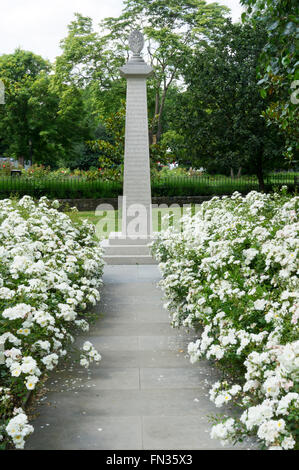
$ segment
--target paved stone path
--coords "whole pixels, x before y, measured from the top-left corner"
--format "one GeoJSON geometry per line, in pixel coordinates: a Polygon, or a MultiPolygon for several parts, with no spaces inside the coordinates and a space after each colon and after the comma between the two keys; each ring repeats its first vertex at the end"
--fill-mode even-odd
{"type": "MultiPolygon", "coordinates": [[[[158,266],[105,266],[104,285],[101,300],[97,307],[100,317],[88,334],[80,336],[76,341],[79,346],[88,338],[100,352],[102,356],[101,364],[86,370],[76,365],[66,369],[61,368],[52,374],[46,385],[48,391],[37,407],[38,416],[32,423],[35,427],[35,432],[28,441],[26,449],[101,449],[110,450],[139,449],[162,450],[223,449],[220,442],[210,439],[209,434],[211,426],[206,415],[219,413],[208,397],[209,385],[217,380],[217,372],[206,361],[192,366],[186,356],[187,344],[193,336],[171,328],[167,311],[163,309],[162,292],[155,286],[160,277],[158,266]]],[[[234,448],[251,448],[249,443],[234,448]]]]}

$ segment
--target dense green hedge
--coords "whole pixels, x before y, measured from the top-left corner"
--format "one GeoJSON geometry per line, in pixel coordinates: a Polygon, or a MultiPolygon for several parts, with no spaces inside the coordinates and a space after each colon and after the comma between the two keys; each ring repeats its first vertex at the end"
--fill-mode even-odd
{"type": "MultiPolygon", "coordinates": [[[[101,198],[117,197],[122,194],[122,181],[104,181],[99,179],[92,181],[88,181],[83,179],[63,178],[59,179],[45,178],[0,177],[0,200],[15,195],[21,197],[27,194],[38,199],[42,196],[46,196],[52,199],[56,198],[60,199],[101,198]]],[[[235,191],[245,194],[252,190],[259,190],[258,181],[251,177],[238,179],[205,177],[201,178],[193,177],[173,177],[152,181],[152,196],[191,196],[232,194],[235,191]]],[[[278,181],[271,179],[267,179],[265,185],[266,192],[272,191],[275,186],[280,186],[283,184],[287,184],[290,191],[295,189],[294,179],[289,179],[285,181],[278,181]]]]}
{"type": "Polygon", "coordinates": [[[46,196],[51,199],[56,198],[61,199],[65,199],[69,198],[73,199],[88,198],[115,197],[122,194],[122,182],[108,182],[100,180],[88,181],[81,179],[73,179],[69,178],[59,179],[42,178],[38,179],[30,179],[19,177],[15,177],[11,178],[7,177],[5,178],[0,178],[0,198],[8,197],[11,195],[19,195],[17,196],[29,195],[33,197],[38,198],[42,196],[46,196]]]}

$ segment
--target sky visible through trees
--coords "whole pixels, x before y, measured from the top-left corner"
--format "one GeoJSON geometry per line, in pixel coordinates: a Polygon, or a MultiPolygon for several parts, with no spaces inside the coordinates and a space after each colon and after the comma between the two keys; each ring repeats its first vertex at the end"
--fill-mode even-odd
{"type": "MultiPolygon", "coordinates": [[[[59,46],[60,39],[67,35],[67,25],[72,21],[74,12],[79,12],[94,19],[94,23],[97,24],[106,17],[117,16],[121,13],[123,6],[123,0],[53,0],[49,2],[37,0],[1,0],[0,11],[0,54],[12,53],[18,47],[31,51],[52,61],[61,53],[59,46]]],[[[217,3],[228,6],[231,10],[232,20],[238,20],[241,14],[244,9],[240,4],[239,0],[219,0],[217,3]]]]}

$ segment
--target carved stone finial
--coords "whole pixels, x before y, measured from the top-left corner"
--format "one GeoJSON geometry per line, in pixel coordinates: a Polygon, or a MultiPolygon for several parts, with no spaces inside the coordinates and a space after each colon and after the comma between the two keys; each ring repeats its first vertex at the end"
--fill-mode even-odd
{"type": "Polygon", "coordinates": [[[135,31],[132,31],[129,37],[129,45],[130,49],[134,54],[135,55],[140,55],[141,52],[144,46],[144,38],[142,33],[138,30],[133,30],[135,31]]]}

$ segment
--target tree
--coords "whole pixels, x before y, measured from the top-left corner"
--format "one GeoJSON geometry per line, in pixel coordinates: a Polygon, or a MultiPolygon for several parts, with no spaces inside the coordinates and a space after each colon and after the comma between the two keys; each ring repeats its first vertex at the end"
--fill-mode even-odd
{"type": "Polygon", "coordinates": [[[62,85],[58,87],[54,82],[53,77],[50,73],[51,67],[49,63],[35,54],[18,49],[14,54],[0,56],[0,76],[5,84],[6,98],[5,105],[0,107],[0,132],[2,139],[2,144],[5,149],[5,155],[23,160],[28,160],[54,166],[59,159],[70,159],[74,156],[75,144],[90,135],[81,91],[72,85],[62,85]]]}
{"type": "Polygon", "coordinates": [[[88,144],[93,151],[97,151],[101,155],[99,158],[99,162],[102,166],[121,165],[123,162],[124,154],[125,132],[125,104],[123,101],[122,106],[118,112],[114,113],[107,117],[102,116],[102,124],[105,130],[104,138],[97,139],[93,141],[89,141],[88,144]]]}
{"type": "Polygon", "coordinates": [[[282,141],[277,136],[277,131],[274,126],[267,126],[265,121],[261,116],[264,106],[264,102],[260,95],[256,77],[256,68],[260,52],[265,44],[266,36],[264,29],[258,26],[255,30],[248,25],[244,26],[228,21],[225,26],[221,27],[210,43],[198,49],[185,72],[185,78],[187,85],[187,90],[181,97],[182,112],[177,114],[177,124],[184,134],[188,144],[188,148],[192,149],[191,159],[215,171],[221,170],[228,173],[231,168],[235,172],[241,167],[257,175],[261,189],[264,189],[264,172],[273,168],[276,159],[280,156],[282,141]]]}
{"type": "Polygon", "coordinates": [[[61,43],[63,54],[57,59],[55,71],[57,79],[66,83],[71,82],[89,89],[93,97],[93,110],[98,109],[100,114],[108,114],[119,111],[121,100],[125,98],[125,81],[120,78],[119,67],[124,64],[129,57],[128,43],[127,39],[132,29],[137,28],[144,32],[146,41],[145,54],[154,69],[154,74],[148,83],[148,100],[150,116],[150,124],[149,135],[151,144],[159,141],[163,131],[163,117],[166,99],[170,89],[181,76],[182,70],[192,52],[194,44],[206,40],[213,28],[223,23],[227,8],[216,4],[208,4],[201,0],[171,0],[167,2],[159,0],[125,0],[123,13],[117,18],[105,18],[100,25],[100,32],[94,32],[92,20],[77,13],[74,21],[70,24],[68,35],[61,43]]]}
{"type": "Polygon", "coordinates": [[[149,81],[149,107],[151,111],[150,122],[150,144],[159,143],[162,133],[162,127],[166,98],[170,88],[181,76],[181,72],[191,54],[194,44],[207,38],[214,27],[219,26],[224,20],[224,14],[228,12],[228,8],[215,4],[208,4],[204,1],[198,0],[170,0],[166,2],[159,0],[126,0],[122,15],[118,18],[106,18],[101,25],[110,32],[106,37],[109,43],[118,43],[120,48],[133,28],[144,30],[146,42],[145,50],[148,60],[152,67],[154,72],[152,77],[149,81]]]}
{"type": "Polygon", "coordinates": [[[256,27],[263,24],[267,32],[267,39],[260,56],[258,71],[259,83],[262,95],[267,101],[267,108],[263,115],[270,122],[276,123],[286,138],[285,156],[291,161],[298,152],[299,133],[298,128],[299,81],[298,58],[298,27],[299,5],[297,0],[241,0],[242,4],[248,7],[247,12],[243,16],[243,20],[251,23],[256,27]]]}
{"type": "Polygon", "coordinates": [[[89,111],[94,117],[98,124],[97,116],[117,112],[119,108],[121,100],[125,98],[126,93],[125,82],[120,79],[119,69],[125,62],[124,51],[122,47],[118,47],[110,44],[105,36],[99,32],[94,31],[92,19],[84,16],[79,13],[75,13],[75,18],[68,27],[68,36],[61,41],[62,55],[57,57],[55,65],[55,82],[58,84],[72,84],[84,91],[85,97],[89,104],[89,111]]]}
{"type": "Polygon", "coordinates": [[[39,56],[33,54],[28,52],[17,49],[14,54],[4,55],[0,56],[0,77],[5,86],[5,105],[0,107],[0,133],[2,137],[4,146],[8,155],[29,160],[31,152],[31,146],[30,144],[32,136],[28,119],[28,103],[31,96],[31,91],[33,84],[37,78],[42,72],[47,73],[50,69],[50,64],[39,56]]]}

